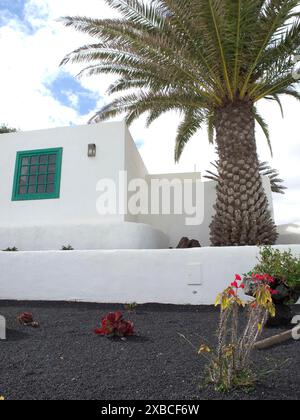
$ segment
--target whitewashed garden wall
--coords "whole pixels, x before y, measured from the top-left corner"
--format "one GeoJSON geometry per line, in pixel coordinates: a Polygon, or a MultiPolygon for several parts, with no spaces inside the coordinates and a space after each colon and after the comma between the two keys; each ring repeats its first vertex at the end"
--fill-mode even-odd
{"type": "MultiPolygon", "coordinates": [[[[254,247],[234,247],[232,248],[208,248],[184,250],[151,250],[73,251],[0,252],[1,277],[0,282],[0,299],[31,300],[100,302],[107,303],[126,303],[130,302],[145,303],[153,302],[174,304],[209,305],[214,303],[216,295],[226,287],[236,273],[242,274],[248,271],[255,265],[258,248],[254,247]]],[[[280,250],[292,248],[295,255],[300,255],[300,245],[280,246],[280,250]]]]}

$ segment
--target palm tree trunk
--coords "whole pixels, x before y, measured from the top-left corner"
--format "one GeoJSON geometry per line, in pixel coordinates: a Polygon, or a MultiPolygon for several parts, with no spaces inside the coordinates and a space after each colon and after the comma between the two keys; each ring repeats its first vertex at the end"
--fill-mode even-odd
{"type": "Polygon", "coordinates": [[[211,225],[211,241],[214,246],[270,245],[275,243],[277,238],[276,227],[270,212],[267,197],[265,193],[260,175],[255,136],[255,121],[252,111],[253,103],[237,101],[219,109],[216,113],[215,125],[216,129],[216,139],[219,156],[219,182],[217,188],[217,199],[215,207],[216,212],[211,225]]]}

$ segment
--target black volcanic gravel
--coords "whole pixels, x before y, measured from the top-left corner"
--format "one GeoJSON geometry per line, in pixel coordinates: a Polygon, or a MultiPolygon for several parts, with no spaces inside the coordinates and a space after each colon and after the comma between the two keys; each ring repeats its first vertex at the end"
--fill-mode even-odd
{"type": "MultiPolygon", "coordinates": [[[[202,337],[214,342],[218,318],[218,310],[210,307],[200,307],[157,305],[152,304],[139,306],[135,313],[129,314],[124,311],[127,319],[134,321],[139,336],[124,341],[107,339],[94,335],[93,329],[99,325],[101,317],[109,311],[123,309],[123,305],[112,305],[72,303],[12,302],[0,302],[0,314],[6,317],[8,325],[8,339],[0,342],[0,392],[6,399],[19,400],[29,399],[38,400],[74,399],[95,400],[141,400],[183,400],[232,399],[253,400],[257,399],[282,400],[298,400],[300,396],[300,365],[299,342],[292,341],[284,345],[261,352],[255,352],[254,359],[257,370],[261,373],[271,372],[263,376],[255,391],[234,393],[229,395],[220,395],[210,388],[201,388],[205,362],[197,353],[178,333],[182,334],[198,348],[202,337]],[[41,325],[39,330],[20,326],[16,321],[16,316],[23,311],[32,312],[41,325]]],[[[280,330],[267,330],[265,335],[273,335],[280,330]]]]}

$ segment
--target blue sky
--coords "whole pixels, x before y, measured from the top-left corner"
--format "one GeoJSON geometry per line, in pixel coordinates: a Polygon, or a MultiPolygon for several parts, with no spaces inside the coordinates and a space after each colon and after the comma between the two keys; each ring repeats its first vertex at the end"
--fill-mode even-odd
{"type": "Polygon", "coordinates": [[[99,97],[96,93],[84,88],[81,83],[69,74],[62,71],[57,77],[57,78],[48,84],[47,86],[51,91],[54,98],[58,100],[61,104],[66,106],[73,107],[78,111],[80,115],[85,115],[97,109],[97,104],[99,97]]]}
{"type": "Polygon", "coordinates": [[[26,0],[0,0],[0,25],[3,26],[6,24],[9,19],[14,19],[19,21],[23,25],[24,31],[30,33],[34,33],[34,29],[30,23],[26,18],[25,11],[26,0]]]}
{"type": "Polygon", "coordinates": [[[21,19],[25,18],[24,17],[24,8],[25,0],[0,0],[0,6],[1,12],[4,11],[6,11],[16,16],[21,19]]]}

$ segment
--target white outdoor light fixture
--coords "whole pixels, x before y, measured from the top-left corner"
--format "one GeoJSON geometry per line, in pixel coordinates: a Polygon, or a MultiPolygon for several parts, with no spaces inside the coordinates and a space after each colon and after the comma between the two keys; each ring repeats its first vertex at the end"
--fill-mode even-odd
{"type": "Polygon", "coordinates": [[[96,144],[89,144],[88,147],[88,157],[95,157],[96,155],[96,144]]]}

